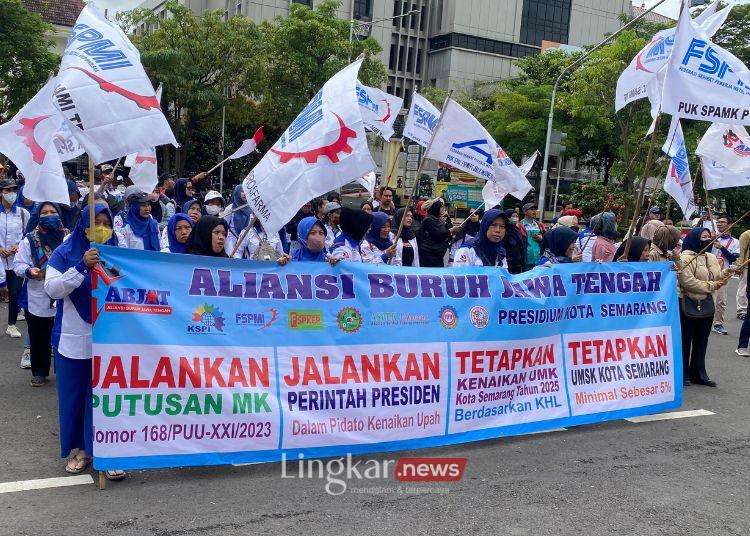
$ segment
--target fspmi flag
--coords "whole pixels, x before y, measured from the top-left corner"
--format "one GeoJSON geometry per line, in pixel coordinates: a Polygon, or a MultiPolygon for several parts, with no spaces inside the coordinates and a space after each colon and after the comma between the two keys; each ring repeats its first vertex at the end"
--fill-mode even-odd
{"type": "Polygon", "coordinates": [[[0,126],[0,152],[8,157],[25,176],[24,196],[35,201],[52,201],[69,205],[69,194],[56,142],[69,146],[66,133],[60,131],[61,118],[52,104],[52,94],[55,82],[53,78],[8,122],[0,126]]]}
{"type": "Polygon", "coordinates": [[[427,147],[439,120],[440,116],[440,111],[418,93],[414,92],[408,116],[405,125],[403,133],[404,136],[414,141],[423,147],[427,147]]]}
{"type": "Polygon", "coordinates": [[[362,60],[351,63],[331,78],[316,95],[244,180],[243,187],[249,206],[262,223],[267,233],[272,235],[282,228],[307,201],[357,179],[376,168],[368,149],[362,117],[355,89],[357,76],[362,60]]]}
{"type": "Polygon", "coordinates": [[[379,89],[361,85],[358,83],[356,87],[358,101],[364,124],[367,129],[378,133],[381,137],[388,142],[394,133],[393,125],[403,105],[403,100],[399,97],[384,92],[379,89]]]}
{"type": "Polygon", "coordinates": [[[750,186],[750,170],[738,173],[733,172],[714,161],[707,158],[703,158],[703,173],[705,186],[707,190],[712,190],[724,188],[746,186],[750,186]]]}
{"type": "Polygon", "coordinates": [[[54,103],[85,150],[96,163],[121,157],[145,147],[152,147],[170,143],[178,145],[161,109],[152,85],[141,64],[139,53],[119,27],[106,19],[92,5],[86,5],[82,11],[72,31],[63,54],[54,94],[54,103]]]}
{"type": "Polygon", "coordinates": [[[708,129],[700,141],[696,150],[696,154],[719,163],[730,171],[741,173],[750,171],[750,137],[744,127],[740,125],[731,125],[719,123],[713,123],[708,129]]]}
{"type": "Polygon", "coordinates": [[[687,221],[695,211],[694,195],[686,148],[682,129],[678,118],[673,118],[667,139],[662,150],[672,158],[665,179],[664,188],[680,207],[687,221]]]}
{"type": "Polygon", "coordinates": [[[739,59],[710,40],[704,31],[692,22],[686,8],[679,19],[674,48],[666,72],[663,91],[662,108],[663,112],[679,117],[715,122],[741,124],[750,124],[750,72],[739,59]]]}

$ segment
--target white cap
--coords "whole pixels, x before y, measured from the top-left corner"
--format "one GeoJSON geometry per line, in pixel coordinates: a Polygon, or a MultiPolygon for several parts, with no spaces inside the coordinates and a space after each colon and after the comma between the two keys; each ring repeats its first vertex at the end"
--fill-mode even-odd
{"type": "Polygon", "coordinates": [[[225,204],[223,199],[221,195],[218,191],[211,190],[206,193],[206,194],[204,198],[204,204],[206,204],[215,199],[219,199],[222,201],[222,205],[224,205],[225,204]]]}

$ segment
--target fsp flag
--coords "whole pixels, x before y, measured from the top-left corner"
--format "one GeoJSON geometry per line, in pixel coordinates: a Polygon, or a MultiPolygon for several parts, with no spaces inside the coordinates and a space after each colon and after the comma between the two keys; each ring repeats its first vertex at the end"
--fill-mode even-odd
{"type": "Polygon", "coordinates": [[[667,139],[662,150],[669,155],[671,159],[664,182],[664,189],[676,202],[680,207],[687,221],[695,211],[694,195],[685,142],[679,118],[673,118],[667,139]]]}
{"type": "Polygon", "coordinates": [[[403,135],[426,148],[429,143],[440,117],[440,111],[418,93],[414,92],[408,116],[404,128],[403,135]]]}
{"type": "MultiPolygon", "coordinates": [[[[617,80],[615,110],[618,111],[631,102],[647,96],[648,91],[647,86],[659,70],[667,64],[674,48],[675,38],[675,28],[669,28],[656,33],[651,40],[634,58],[617,80]]],[[[730,5],[717,12],[719,1],[716,0],[693,20],[695,24],[702,27],[707,36],[711,36],[719,29],[726,19],[732,6],[730,5]]]]}
{"type": "Polygon", "coordinates": [[[717,162],[732,172],[750,172],[750,137],[744,127],[740,125],[731,125],[719,123],[713,123],[708,129],[700,141],[696,151],[698,155],[717,162]]]}
{"type": "Polygon", "coordinates": [[[425,156],[448,164],[482,179],[501,183],[501,187],[508,193],[514,192],[524,195],[532,188],[523,174],[481,124],[471,114],[452,99],[448,99],[443,111],[440,125],[435,129],[432,140],[426,152],[425,156]]]}
{"type": "Polygon", "coordinates": [[[738,173],[730,171],[717,162],[703,157],[703,173],[705,186],[707,190],[712,190],[724,188],[746,186],[750,186],[750,170],[738,173]]]}
{"type": "Polygon", "coordinates": [[[129,154],[124,161],[124,165],[130,168],[129,177],[133,184],[138,187],[141,191],[148,193],[152,192],[158,183],[157,156],[154,148],[151,148],[129,154]]]}
{"type": "Polygon", "coordinates": [[[258,217],[269,234],[274,234],[293,217],[297,210],[312,198],[344,185],[376,168],[368,149],[362,117],[355,90],[357,76],[362,60],[351,63],[331,78],[326,83],[256,166],[243,181],[243,187],[249,206],[258,217]]]}
{"type": "Polygon", "coordinates": [[[96,163],[114,159],[142,149],[169,143],[178,144],[161,110],[152,85],[141,64],[139,53],[119,27],[106,19],[92,5],[87,5],[81,12],[66,45],[54,93],[54,102],[82,146],[96,163]]]}
{"type": "Polygon", "coordinates": [[[372,197],[374,193],[374,189],[376,185],[376,175],[374,171],[372,171],[357,179],[354,181],[364,187],[372,197]]]}
{"type": "Polygon", "coordinates": [[[0,126],[0,152],[8,157],[25,176],[24,196],[35,201],[52,201],[69,205],[69,196],[61,162],[55,142],[59,132],[61,118],[52,103],[54,79],[52,79],[8,122],[0,126]]]}
{"type": "Polygon", "coordinates": [[[662,98],[662,110],[670,115],[692,119],[723,123],[750,124],[750,72],[744,64],[732,54],[710,41],[705,32],[691,21],[687,10],[683,10],[678,25],[673,53],[667,67],[662,98]]]}
{"type": "Polygon", "coordinates": [[[251,153],[256,149],[258,144],[264,139],[263,127],[262,126],[257,129],[252,138],[244,140],[240,147],[231,155],[227,159],[237,159],[247,155],[251,153]]]}
{"type": "Polygon", "coordinates": [[[394,134],[393,125],[403,105],[403,100],[399,97],[384,92],[379,89],[361,85],[358,83],[356,87],[358,101],[364,124],[366,128],[379,134],[384,140],[389,141],[394,134]]]}

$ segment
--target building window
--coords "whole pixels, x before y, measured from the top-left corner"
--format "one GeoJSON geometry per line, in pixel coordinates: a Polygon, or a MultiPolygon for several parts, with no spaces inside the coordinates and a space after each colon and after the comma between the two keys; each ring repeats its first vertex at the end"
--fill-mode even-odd
{"type": "Polygon", "coordinates": [[[413,69],[413,64],[414,48],[409,46],[408,50],[407,59],[406,72],[411,72],[413,69]]]}
{"type": "Polygon", "coordinates": [[[451,33],[432,37],[429,41],[429,49],[431,52],[451,47],[457,47],[511,57],[522,57],[534,55],[540,52],[540,48],[521,44],[502,41],[456,33],[451,33]]]}
{"type": "Polygon", "coordinates": [[[242,15],[242,3],[243,2],[239,1],[236,3],[235,14],[238,15],[242,15]]]}
{"type": "Polygon", "coordinates": [[[353,18],[357,20],[372,19],[372,0],[353,0],[353,18]]]}
{"type": "Polygon", "coordinates": [[[292,0],[292,3],[296,3],[304,5],[310,8],[312,8],[313,7],[312,2],[312,0],[292,0]]]}
{"type": "Polygon", "coordinates": [[[403,71],[404,60],[405,52],[405,48],[403,45],[399,47],[399,54],[397,67],[397,71],[403,71]]]}
{"type": "Polygon", "coordinates": [[[390,70],[394,70],[396,66],[397,60],[397,45],[395,44],[391,44],[390,48],[389,61],[389,68],[390,70]]]}
{"type": "MultiPolygon", "coordinates": [[[[395,17],[401,14],[401,4],[400,0],[394,0],[393,17],[395,17]]],[[[398,27],[399,23],[400,23],[399,19],[394,18],[392,21],[392,26],[397,27],[398,27]]]]}
{"type": "Polygon", "coordinates": [[[520,35],[521,42],[539,46],[542,40],[547,40],[565,44],[568,42],[571,11],[571,0],[524,0],[523,5],[520,35]]]}
{"type": "Polygon", "coordinates": [[[422,7],[421,12],[419,15],[419,31],[424,32],[426,28],[426,23],[428,15],[429,16],[427,3],[426,5],[426,2],[422,7]]]}
{"type": "Polygon", "coordinates": [[[420,47],[418,50],[417,54],[416,65],[416,72],[417,74],[421,74],[422,62],[423,53],[423,49],[420,47]]]}
{"type": "MultiPolygon", "coordinates": [[[[410,29],[415,31],[416,27],[416,20],[418,15],[417,13],[413,13],[408,17],[407,17],[410,21],[410,29]]],[[[417,9],[417,5],[412,3],[411,10],[414,11],[417,9]]]]}

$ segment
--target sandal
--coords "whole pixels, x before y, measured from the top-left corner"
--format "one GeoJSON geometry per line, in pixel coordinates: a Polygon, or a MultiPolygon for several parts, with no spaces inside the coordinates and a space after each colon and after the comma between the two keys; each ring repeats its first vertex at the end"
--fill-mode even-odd
{"type": "Polygon", "coordinates": [[[92,457],[83,456],[79,456],[77,453],[75,456],[70,458],[67,462],[65,467],[65,471],[70,474],[79,474],[86,470],[86,469],[92,461],[92,457]]]}
{"type": "Polygon", "coordinates": [[[111,481],[118,481],[122,480],[126,478],[126,473],[122,470],[107,470],[105,473],[106,478],[111,481]]]}

